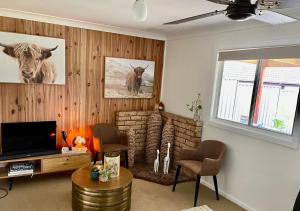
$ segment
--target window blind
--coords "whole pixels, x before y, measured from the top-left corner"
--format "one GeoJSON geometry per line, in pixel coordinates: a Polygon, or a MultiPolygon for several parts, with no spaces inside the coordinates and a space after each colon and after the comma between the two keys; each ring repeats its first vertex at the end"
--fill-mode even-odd
{"type": "Polygon", "coordinates": [[[274,59],[295,58],[300,58],[300,45],[295,45],[293,46],[269,47],[260,48],[244,49],[236,50],[220,51],[218,60],[220,61],[241,60],[249,60],[270,59],[274,59]]]}

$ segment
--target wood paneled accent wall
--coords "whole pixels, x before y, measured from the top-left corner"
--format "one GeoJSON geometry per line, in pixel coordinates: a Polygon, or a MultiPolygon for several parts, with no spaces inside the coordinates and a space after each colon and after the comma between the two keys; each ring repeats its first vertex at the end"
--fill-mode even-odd
{"type": "Polygon", "coordinates": [[[39,22],[4,17],[0,17],[0,30],[2,31],[61,38],[65,39],[66,45],[66,85],[36,85],[14,84],[0,84],[0,122],[40,121],[49,120],[56,120],[58,128],[58,143],[61,143],[60,131],[65,130],[75,130],[80,128],[87,137],[87,129],[91,124],[102,122],[114,122],[116,111],[143,110],[151,110],[160,98],[163,65],[164,45],[164,41],[143,38],[111,33],[97,31],[39,22]],[[155,72],[154,95],[153,99],[104,99],[104,66],[105,56],[151,60],[155,61],[155,72]]]}

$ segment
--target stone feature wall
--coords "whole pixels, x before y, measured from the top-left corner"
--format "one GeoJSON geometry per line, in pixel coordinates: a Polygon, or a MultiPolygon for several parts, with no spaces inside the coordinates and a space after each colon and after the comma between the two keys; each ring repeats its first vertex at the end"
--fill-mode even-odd
{"type": "Polygon", "coordinates": [[[135,136],[136,140],[135,147],[135,160],[137,161],[146,159],[145,158],[146,137],[147,131],[146,132],[147,126],[147,121],[149,114],[150,116],[151,111],[131,111],[129,112],[117,112],[116,115],[116,124],[121,132],[125,133],[132,127],[135,131],[135,136]]]}
{"type": "Polygon", "coordinates": [[[161,112],[161,114],[164,120],[165,123],[168,118],[170,118],[173,120],[175,136],[174,149],[173,159],[176,161],[181,150],[184,149],[194,149],[198,147],[201,141],[202,131],[202,122],[196,122],[192,119],[166,112],[161,112]],[[197,134],[198,137],[196,137],[195,131],[198,131],[197,134]]]}
{"type": "MultiPolygon", "coordinates": [[[[202,122],[196,122],[192,119],[173,114],[166,112],[161,112],[164,124],[168,118],[172,118],[175,130],[174,155],[174,160],[177,160],[179,152],[183,149],[194,149],[198,147],[201,141],[202,127],[202,122]]],[[[145,160],[146,135],[147,133],[147,120],[152,111],[132,111],[128,112],[116,112],[116,124],[121,132],[126,133],[130,128],[134,129],[136,134],[135,153],[135,158],[137,162],[145,160]]]]}

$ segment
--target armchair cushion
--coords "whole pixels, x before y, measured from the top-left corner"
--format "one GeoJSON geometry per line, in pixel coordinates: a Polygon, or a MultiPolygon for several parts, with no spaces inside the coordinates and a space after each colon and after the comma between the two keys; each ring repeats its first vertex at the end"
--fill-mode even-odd
{"type": "Polygon", "coordinates": [[[190,169],[193,173],[198,174],[200,174],[202,170],[202,163],[201,161],[191,160],[179,160],[181,161],[177,161],[177,164],[185,168],[190,169]]]}
{"type": "Polygon", "coordinates": [[[198,175],[205,176],[217,175],[219,171],[220,167],[218,160],[208,159],[210,158],[206,158],[202,161],[192,160],[181,160],[177,161],[177,164],[192,171],[194,173],[198,175]]]}

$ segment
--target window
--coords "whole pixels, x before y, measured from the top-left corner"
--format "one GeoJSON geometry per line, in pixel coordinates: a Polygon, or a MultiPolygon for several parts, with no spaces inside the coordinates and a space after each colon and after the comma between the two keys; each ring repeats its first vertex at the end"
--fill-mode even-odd
{"type": "Polygon", "coordinates": [[[253,114],[252,125],[259,128],[266,129],[290,135],[292,135],[297,107],[299,93],[300,77],[300,59],[278,59],[276,60],[263,60],[261,63],[259,78],[259,84],[257,90],[255,106],[253,114]]]}
{"type": "Polygon", "coordinates": [[[224,61],[222,82],[221,86],[217,118],[223,119],[241,123],[244,124],[248,124],[249,120],[250,109],[254,83],[255,75],[256,71],[257,61],[224,61]]]}
{"type": "MultiPolygon", "coordinates": [[[[220,52],[219,58],[221,69],[221,77],[219,85],[219,90],[216,101],[215,114],[216,119],[237,123],[246,127],[258,129],[288,136],[293,136],[297,112],[299,98],[300,76],[300,55],[293,54],[296,52],[295,46],[289,47],[270,48],[220,52]]],[[[299,53],[300,47],[298,47],[299,53]]]]}

